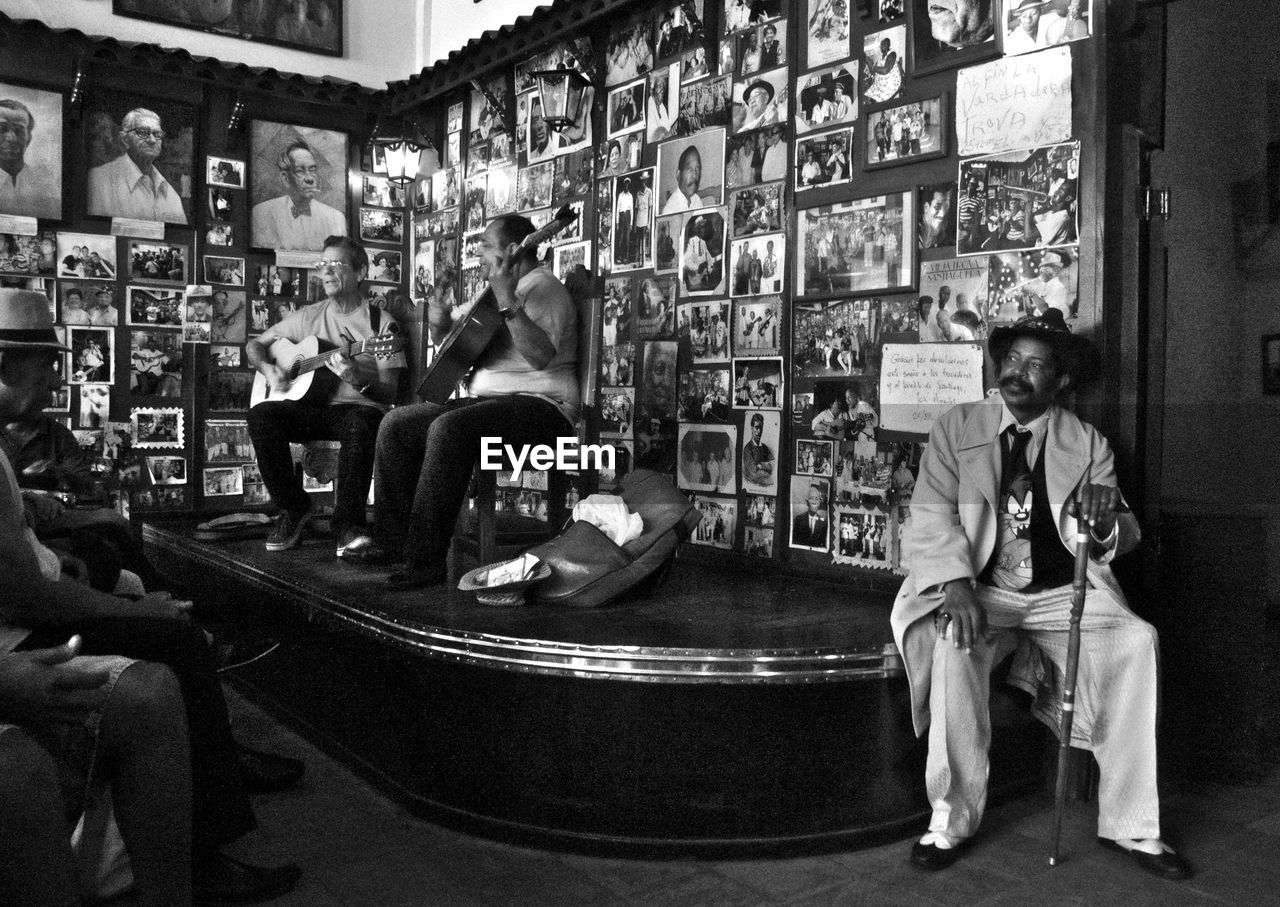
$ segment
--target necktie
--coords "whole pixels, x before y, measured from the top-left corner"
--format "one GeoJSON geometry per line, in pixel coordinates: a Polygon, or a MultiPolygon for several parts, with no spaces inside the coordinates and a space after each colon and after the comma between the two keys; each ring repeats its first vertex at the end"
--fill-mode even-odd
{"type": "Polygon", "coordinates": [[[296,219],[302,216],[311,214],[311,205],[310,200],[308,200],[299,206],[291,204],[290,209],[292,217],[296,219]]]}
{"type": "Polygon", "coordinates": [[[1010,426],[1001,440],[1004,455],[998,507],[998,530],[995,561],[991,571],[993,584],[1014,591],[1021,590],[1030,584],[1033,578],[1030,527],[1032,504],[1031,470],[1027,462],[1026,452],[1032,433],[1028,431],[1018,431],[1017,426],[1010,426]]]}

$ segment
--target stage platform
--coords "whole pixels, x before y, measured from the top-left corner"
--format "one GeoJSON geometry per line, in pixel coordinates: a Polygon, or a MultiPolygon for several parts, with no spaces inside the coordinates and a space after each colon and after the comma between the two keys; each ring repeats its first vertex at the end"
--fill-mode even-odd
{"type": "MultiPolygon", "coordinates": [[[[143,540],[163,573],[201,603],[202,612],[224,635],[270,635],[283,643],[277,651],[232,676],[246,693],[423,816],[481,833],[582,850],[634,853],[757,853],[839,848],[912,833],[924,823],[923,746],[911,733],[905,677],[888,629],[889,595],[778,570],[774,564],[724,566],[686,555],[654,587],[598,609],[487,606],[452,588],[393,594],[381,590],[387,571],[352,567],[334,559],[332,541],[315,539],[290,552],[269,553],[260,540],[213,544],[193,540],[194,521],[145,523],[143,540]]],[[[1039,784],[1044,735],[1023,711],[994,709],[993,797],[1039,784]]]]}

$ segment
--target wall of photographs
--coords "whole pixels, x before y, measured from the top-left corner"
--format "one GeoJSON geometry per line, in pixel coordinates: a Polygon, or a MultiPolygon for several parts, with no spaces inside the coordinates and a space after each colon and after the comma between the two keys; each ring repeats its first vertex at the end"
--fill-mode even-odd
{"type": "Polygon", "coordinates": [[[432,207],[415,221],[415,261],[435,265],[438,291],[468,297],[481,286],[474,244],[488,218],[513,209],[541,224],[566,201],[582,209],[587,229],[555,237],[550,258],[559,274],[579,261],[601,278],[599,435],[616,447],[618,470],[598,477],[605,490],[636,465],[668,473],[704,513],[691,544],[762,557],[898,572],[923,435],[911,415],[956,390],[926,376],[914,408],[907,406],[923,361],[965,372],[968,396],[983,394],[984,341],[993,325],[1056,307],[1076,331],[1091,331],[1098,319],[1091,236],[1081,236],[1078,209],[1094,188],[1090,119],[1095,103],[1093,12],[1089,0],[975,1],[971,17],[953,20],[918,0],[683,0],[636,6],[633,16],[548,48],[482,79],[484,90],[447,98],[445,169],[436,175],[432,207]],[[561,134],[546,129],[532,72],[565,62],[590,75],[597,86],[593,113],[561,134]]]}
{"type": "MultiPolygon", "coordinates": [[[[6,142],[0,167],[18,174],[15,193],[0,193],[0,286],[29,288],[45,294],[59,331],[72,351],[60,365],[63,381],[45,411],[97,459],[98,486],[88,496],[135,516],[222,512],[262,506],[268,502],[246,426],[254,375],[245,361],[245,342],[286,315],[326,295],[312,266],[325,236],[342,232],[365,239],[372,261],[367,290],[411,324],[403,262],[408,199],[372,172],[358,150],[368,117],[362,104],[306,102],[271,75],[262,75],[257,93],[243,93],[240,127],[228,129],[236,94],[208,82],[102,65],[86,70],[83,100],[71,101],[78,49],[72,38],[8,41],[0,65],[0,118],[19,127],[22,147],[6,142]],[[208,287],[211,296],[187,295],[192,286],[208,287]]],[[[330,484],[312,483],[320,505],[328,504],[330,484]]]]}

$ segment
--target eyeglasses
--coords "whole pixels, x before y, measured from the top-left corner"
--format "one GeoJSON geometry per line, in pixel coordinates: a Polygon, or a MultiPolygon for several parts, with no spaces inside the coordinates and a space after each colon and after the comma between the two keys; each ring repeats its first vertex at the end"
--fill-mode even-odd
{"type": "Polygon", "coordinates": [[[315,262],[312,266],[316,271],[339,271],[348,269],[353,267],[346,262],[339,260],[327,260],[323,259],[315,262]]]}
{"type": "Polygon", "coordinates": [[[313,176],[317,176],[319,172],[318,166],[313,165],[308,167],[296,166],[298,167],[282,168],[286,171],[297,177],[302,177],[308,175],[313,176]]]}
{"type": "Polygon", "coordinates": [[[135,127],[127,130],[128,132],[133,133],[142,137],[150,137],[158,141],[163,141],[165,138],[165,132],[161,129],[155,129],[143,127],[135,127]]]}

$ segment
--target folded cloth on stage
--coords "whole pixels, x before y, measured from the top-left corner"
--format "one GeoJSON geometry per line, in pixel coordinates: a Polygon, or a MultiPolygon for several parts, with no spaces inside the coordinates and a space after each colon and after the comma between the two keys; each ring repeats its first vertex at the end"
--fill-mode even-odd
{"type": "Polygon", "coordinates": [[[224,515],[198,524],[194,536],[197,540],[208,541],[230,540],[263,537],[268,533],[272,522],[271,517],[264,513],[252,512],[243,512],[224,515]]]}
{"type": "Polygon", "coordinates": [[[599,528],[617,545],[623,546],[642,535],[644,530],[643,520],[640,515],[629,511],[626,504],[621,497],[613,495],[592,494],[575,505],[572,514],[574,521],[586,521],[599,528]]]}

